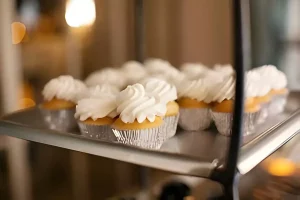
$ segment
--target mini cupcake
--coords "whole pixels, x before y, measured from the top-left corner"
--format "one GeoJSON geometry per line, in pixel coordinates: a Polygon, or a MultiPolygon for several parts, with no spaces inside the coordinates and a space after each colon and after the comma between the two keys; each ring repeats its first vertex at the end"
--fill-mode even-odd
{"type": "Polygon", "coordinates": [[[110,95],[111,96],[116,96],[120,91],[116,86],[109,84],[100,84],[102,85],[98,85],[87,88],[86,90],[81,93],[78,93],[77,98],[78,101],[82,99],[89,98],[100,98],[104,96],[110,95]]]}
{"type": "Polygon", "coordinates": [[[147,73],[146,69],[145,68],[142,63],[140,63],[136,61],[129,61],[125,63],[121,66],[121,72],[126,76],[127,80],[127,85],[135,84],[136,83],[146,77],[147,73]]]}
{"type": "Polygon", "coordinates": [[[257,123],[263,123],[267,119],[268,115],[271,98],[271,95],[269,94],[270,90],[270,85],[268,84],[264,84],[263,81],[260,76],[256,71],[252,70],[246,73],[246,87],[245,89],[246,93],[246,97],[250,97],[254,98],[254,102],[259,105],[261,106],[260,112],[257,123]]]}
{"type": "Polygon", "coordinates": [[[166,114],[166,105],[161,103],[153,96],[149,96],[145,91],[143,85],[139,84],[135,84],[131,86],[128,86],[125,90],[121,91],[117,98],[118,102],[117,112],[120,113],[119,118],[114,122],[112,126],[114,134],[117,138],[118,142],[125,144],[136,146],[144,148],[159,149],[165,139],[163,121],[162,117],[166,114]]]}
{"type": "Polygon", "coordinates": [[[207,83],[204,79],[192,80],[185,78],[182,82],[180,86],[178,86],[178,97],[179,95],[178,103],[180,107],[180,111],[179,124],[184,130],[193,131],[202,130],[206,129],[210,126],[212,119],[211,120],[210,109],[211,105],[205,102],[205,100],[208,96],[209,89],[207,83]]]}
{"type": "Polygon", "coordinates": [[[79,80],[77,80],[70,76],[60,76],[57,78],[53,79],[46,84],[42,92],[45,101],[40,105],[40,109],[44,117],[45,122],[49,128],[62,131],[68,131],[76,127],[76,121],[74,120],[74,116],[77,97],[77,94],[86,91],[86,86],[79,80]]]}
{"type": "Polygon", "coordinates": [[[143,81],[143,84],[147,93],[154,96],[158,96],[160,102],[167,105],[167,110],[166,114],[164,118],[164,124],[166,131],[165,130],[166,135],[166,139],[174,136],[176,132],[179,116],[179,107],[177,103],[175,101],[177,98],[177,94],[176,87],[160,79],[154,78],[148,78],[143,81]]]}
{"type": "MultiPolygon", "coordinates": [[[[212,116],[216,126],[220,134],[227,136],[231,136],[231,130],[233,118],[233,110],[235,91],[235,78],[232,76],[225,76],[223,81],[216,85],[210,94],[212,98],[215,103],[212,109],[212,116]]],[[[247,98],[245,101],[245,110],[243,123],[244,129],[244,134],[249,134],[254,128],[257,123],[260,108],[258,104],[256,104],[253,98],[247,98]]]]}
{"type": "Polygon", "coordinates": [[[119,70],[112,68],[105,68],[98,71],[94,72],[87,77],[85,81],[86,85],[90,87],[93,86],[105,84],[110,84],[115,86],[121,90],[122,89],[126,86],[126,79],[119,70]]]}
{"type": "Polygon", "coordinates": [[[285,74],[277,69],[275,66],[271,65],[266,65],[255,69],[256,72],[260,74],[261,79],[263,84],[269,85],[270,89],[269,95],[271,99],[271,102],[269,108],[269,113],[270,115],[274,115],[283,112],[284,108],[286,104],[287,98],[289,92],[287,88],[287,79],[285,74]]]}
{"type": "Polygon", "coordinates": [[[117,108],[116,99],[114,96],[107,95],[100,98],[88,98],[78,101],[78,106],[77,104],[76,109],[75,118],[76,118],[82,135],[96,139],[108,141],[112,141],[116,140],[116,139],[112,131],[110,125],[116,120],[114,119],[117,115],[116,108],[117,108]]]}

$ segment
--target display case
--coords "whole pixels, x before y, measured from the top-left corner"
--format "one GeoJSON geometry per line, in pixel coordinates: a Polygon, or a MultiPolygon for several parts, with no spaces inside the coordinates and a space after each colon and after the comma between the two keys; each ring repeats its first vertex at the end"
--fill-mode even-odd
{"type": "MultiPolygon", "coordinates": [[[[248,14],[242,11],[248,6],[247,1],[233,0],[232,6],[234,23],[234,64],[236,72],[236,94],[233,125],[232,130],[232,136],[228,137],[218,134],[216,129],[212,128],[207,131],[195,132],[187,132],[182,130],[178,130],[176,136],[164,142],[162,146],[159,150],[151,150],[125,145],[115,142],[108,142],[85,137],[80,135],[79,131],[67,132],[61,132],[48,129],[44,123],[41,113],[38,107],[24,110],[4,116],[0,121],[0,134],[35,142],[117,160],[139,165],[191,176],[202,177],[214,180],[220,182],[224,188],[224,197],[227,199],[238,199],[237,188],[235,184],[239,174],[244,175],[296,135],[300,129],[300,93],[294,92],[290,93],[285,111],[277,116],[271,117],[264,123],[258,126],[252,134],[246,135],[242,135],[242,128],[244,97],[244,66],[248,64],[246,59],[248,50],[247,45],[248,41],[245,37],[249,23],[245,22],[248,14]]],[[[136,60],[143,61],[143,0],[136,0],[136,18],[136,47],[137,51],[136,60]]]]}

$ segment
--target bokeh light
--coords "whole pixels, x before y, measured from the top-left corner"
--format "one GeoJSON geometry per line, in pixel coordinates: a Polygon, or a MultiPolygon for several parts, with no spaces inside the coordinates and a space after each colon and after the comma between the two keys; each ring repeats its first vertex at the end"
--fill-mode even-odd
{"type": "Polygon", "coordinates": [[[24,38],[26,34],[26,26],[22,23],[18,22],[14,22],[11,24],[12,38],[12,42],[13,44],[17,44],[21,43],[24,38]]]}
{"type": "Polygon", "coordinates": [[[96,17],[95,2],[92,0],[70,0],[67,2],[66,9],[65,18],[68,25],[72,27],[77,27],[86,26],[90,25],[94,23],[96,17]]]}

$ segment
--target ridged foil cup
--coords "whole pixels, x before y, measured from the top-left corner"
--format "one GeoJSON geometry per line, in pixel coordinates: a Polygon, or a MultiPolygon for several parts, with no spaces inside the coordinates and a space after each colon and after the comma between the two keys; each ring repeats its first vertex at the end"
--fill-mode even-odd
{"type": "MultiPolygon", "coordinates": [[[[216,126],[219,133],[226,136],[231,136],[232,130],[233,113],[229,113],[213,112],[212,110],[212,116],[216,126]]],[[[260,112],[257,112],[253,113],[244,113],[243,124],[243,134],[246,135],[251,134],[257,124],[257,121],[260,114],[260,112]]]]}
{"type": "Polygon", "coordinates": [[[128,145],[136,146],[141,148],[154,149],[159,149],[163,143],[165,139],[166,134],[164,132],[164,125],[161,125],[161,126],[153,128],[146,129],[132,130],[120,130],[113,128],[112,129],[113,132],[117,139],[117,142],[128,145]]]}
{"type": "Polygon", "coordinates": [[[260,124],[265,122],[269,115],[269,112],[270,102],[268,102],[266,103],[260,104],[261,108],[260,113],[258,117],[257,123],[260,124]]]}
{"type": "Polygon", "coordinates": [[[164,127],[166,136],[164,137],[167,139],[173,137],[176,133],[179,117],[179,114],[178,114],[174,116],[168,116],[164,118],[164,125],[163,125],[164,127]]]}
{"type": "Polygon", "coordinates": [[[181,128],[185,130],[190,131],[204,130],[210,127],[212,120],[211,116],[210,109],[206,108],[180,108],[179,124],[181,128]]]}
{"type": "Polygon", "coordinates": [[[287,102],[288,92],[287,94],[279,95],[277,95],[273,96],[269,107],[269,113],[272,117],[273,116],[275,115],[283,112],[285,108],[287,102]]]}
{"type": "Polygon", "coordinates": [[[81,121],[77,121],[80,131],[82,135],[87,137],[104,141],[112,142],[116,141],[116,138],[112,130],[110,125],[95,125],[87,124],[81,121]]]}
{"type": "Polygon", "coordinates": [[[74,117],[75,112],[75,108],[69,109],[51,110],[42,108],[40,105],[39,108],[43,116],[44,121],[47,127],[50,129],[67,132],[65,131],[71,131],[77,128],[77,123],[75,118],[74,117]]]}

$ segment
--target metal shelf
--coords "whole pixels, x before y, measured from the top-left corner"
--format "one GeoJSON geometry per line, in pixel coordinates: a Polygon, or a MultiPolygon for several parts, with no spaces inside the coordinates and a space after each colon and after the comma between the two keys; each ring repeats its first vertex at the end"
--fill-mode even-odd
{"type": "MultiPolygon", "coordinates": [[[[42,120],[41,114],[37,108],[34,108],[9,115],[0,120],[0,134],[40,143],[100,156],[126,162],[173,172],[175,173],[210,178],[215,170],[222,169],[226,160],[226,153],[228,149],[230,138],[219,135],[214,130],[199,132],[187,132],[179,130],[177,135],[164,143],[160,150],[148,150],[120,144],[105,142],[84,137],[75,132],[73,133],[64,133],[46,129],[42,120]]],[[[253,168],[264,159],[275,151],[290,139],[297,134],[300,129],[300,110],[293,112],[298,108],[300,93],[292,93],[288,101],[288,109],[282,114],[268,120],[265,124],[258,126],[254,134],[244,137],[237,168],[241,174],[245,174],[253,168]]]]}

